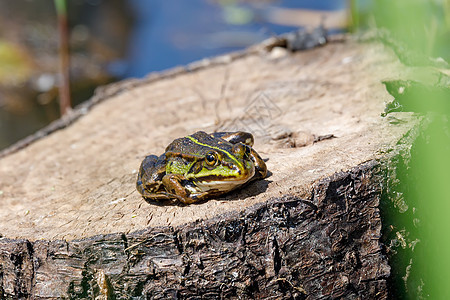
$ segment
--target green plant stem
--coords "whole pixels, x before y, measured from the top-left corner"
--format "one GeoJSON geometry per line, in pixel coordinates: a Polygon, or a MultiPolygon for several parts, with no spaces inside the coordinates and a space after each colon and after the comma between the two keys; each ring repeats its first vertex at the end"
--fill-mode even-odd
{"type": "Polygon", "coordinates": [[[350,11],[351,21],[350,29],[352,32],[356,32],[358,29],[360,25],[359,18],[359,13],[358,0],[349,0],[350,11]]]}
{"type": "Polygon", "coordinates": [[[59,71],[61,80],[60,84],[59,93],[59,99],[60,109],[61,115],[65,115],[71,110],[70,87],[70,77],[69,72],[70,68],[69,53],[69,49],[68,26],[67,17],[66,0],[54,0],[58,18],[59,42],[59,54],[60,58],[59,71]]]}

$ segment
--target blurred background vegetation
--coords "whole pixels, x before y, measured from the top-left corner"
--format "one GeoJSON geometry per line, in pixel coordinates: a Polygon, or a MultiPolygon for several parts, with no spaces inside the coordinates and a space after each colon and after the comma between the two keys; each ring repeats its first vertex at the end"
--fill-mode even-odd
{"type": "Polygon", "coordinates": [[[380,40],[392,47],[403,63],[411,67],[412,71],[399,81],[387,83],[386,87],[395,98],[395,111],[407,111],[423,120],[419,131],[410,133],[406,138],[413,141],[411,148],[400,152],[394,159],[386,176],[386,183],[381,204],[384,229],[383,235],[387,253],[392,269],[390,283],[392,299],[450,299],[450,206],[450,85],[449,73],[450,45],[450,0],[398,0],[394,1],[376,0],[365,6],[359,1],[352,1],[353,31],[375,29],[380,40]]]}
{"type": "MultiPolygon", "coordinates": [[[[67,8],[69,28],[71,90],[72,104],[76,105],[90,98],[97,86],[129,77],[142,77],[149,73],[184,64],[206,57],[241,49],[271,36],[303,27],[316,27],[323,23],[330,33],[351,31],[358,35],[368,31],[375,31],[375,37],[395,48],[402,62],[416,68],[415,78],[398,78],[413,82],[426,92],[417,93],[411,92],[398,101],[398,110],[410,111],[423,119],[423,126],[410,151],[406,151],[396,158],[395,167],[386,177],[386,186],[383,192],[382,207],[386,253],[391,262],[393,277],[389,280],[394,299],[450,299],[450,216],[450,139],[448,93],[448,62],[450,58],[450,0],[327,0],[299,0],[295,1],[247,0],[70,0],[67,8]],[[408,107],[408,102],[417,104],[408,107]]],[[[53,2],[36,0],[0,0],[0,150],[34,132],[59,117],[58,98],[58,31],[56,11],[53,2]]]]}

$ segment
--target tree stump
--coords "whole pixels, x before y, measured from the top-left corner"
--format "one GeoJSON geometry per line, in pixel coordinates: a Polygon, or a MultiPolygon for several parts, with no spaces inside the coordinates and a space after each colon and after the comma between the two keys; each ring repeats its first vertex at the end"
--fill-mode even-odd
{"type": "Polygon", "coordinates": [[[402,139],[418,122],[408,113],[395,113],[390,117],[381,117],[386,102],[391,99],[381,81],[395,76],[403,68],[391,51],[378,43],[358,43],[349,38],[331,40],[325,47],[294,53],[275,47],[269,51],[266,44],[258,45],[245,51],[202,61],[137,80],[130,80],[99,89],[95,96],[71,115],[5,151],[0,161],[0,294],[2,299],[30,298],[35,299],[79,298],[114,299],[220,298],[297,299],[384,299],[388,297],[387,281],[390,269],[380,241],[381,221],[378,207],[382,182],[380,170],[402,139]],[[200,130],[208,132],[237,129],[251,131],[257,141],[254,147],[266,162],[270,173],[267,178],[219,198],[188,206],[146,203],[135,189],[137,170],[142,159],[150,153],[160,155],[172,140],[200,130]]]}

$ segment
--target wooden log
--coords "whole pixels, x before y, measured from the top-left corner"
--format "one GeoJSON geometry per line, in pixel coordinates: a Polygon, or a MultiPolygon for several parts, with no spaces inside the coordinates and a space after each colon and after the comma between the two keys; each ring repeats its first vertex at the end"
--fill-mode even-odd
{"type": "Polygon", "coordinates": [[[380,243],[381,223],[378,209],[381,185],[380,164],[388,160],[397,143],[418,122],[408,113],[396,113],[391,117],[381,118],[385,103],[391,99],[380,81],[397,75],[403,67],[389,50],[378,44],[361,44],[347,38],[316,49],[295,53],[276,48],[267,53],[267,45],[259,45],[240,53],[200,62],[141,80],[128,81],[108,87],[72,116],[52,126],[59,131],[47,130],[8,151],[0,161],[0,234],[0,294],[2,298],[58,299],[66,298],[128,299],[133,297],[161,299],[172,298],[288,298],[309,299],[332,298],[388,298],[387,279],[391,272],[380,243]],[[267,162],[271,176],[220,198],[189,206],[152,204],[144,201],[135,190],[136,170],[146,153],[160,154],[171,140],[198,130],[209,131],[234,129],[249,130],[257,136],[255,148],[267,162]]]}

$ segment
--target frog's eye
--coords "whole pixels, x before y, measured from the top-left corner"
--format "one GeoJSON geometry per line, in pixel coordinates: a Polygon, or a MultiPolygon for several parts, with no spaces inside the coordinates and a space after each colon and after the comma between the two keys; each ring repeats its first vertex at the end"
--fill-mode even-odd
{"type": "Polygon", "coordinates": [[[217,154],[214,152],[208,152],[205,157],[205,158],[207,164],[212,166],[215,165],[218,159],[217,154]]]}

